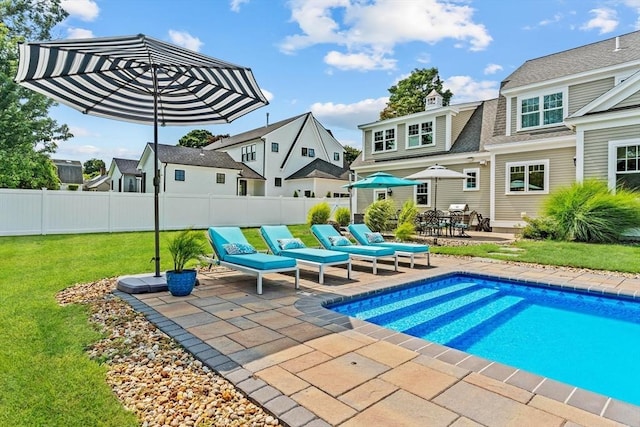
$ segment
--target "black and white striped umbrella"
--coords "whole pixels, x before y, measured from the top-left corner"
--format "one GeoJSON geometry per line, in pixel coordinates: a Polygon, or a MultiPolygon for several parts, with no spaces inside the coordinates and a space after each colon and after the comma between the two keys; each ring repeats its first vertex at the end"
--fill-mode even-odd
{"type": "Polygon", "coordinates": [[[21,85],[52,98],[57,101],[87,114],[130,122],[154,125],[155,189],[155,251],[156,277],[160,277],[159,246],[159,219],[158,196],[160,183],[157,157],[158,125],[189,125],[227,123],[268,103],[258,86],[251,69],[225,62],[140,34],[132,36],[35,42],[21,44],[19,66],[15,81],[21,85]]]}

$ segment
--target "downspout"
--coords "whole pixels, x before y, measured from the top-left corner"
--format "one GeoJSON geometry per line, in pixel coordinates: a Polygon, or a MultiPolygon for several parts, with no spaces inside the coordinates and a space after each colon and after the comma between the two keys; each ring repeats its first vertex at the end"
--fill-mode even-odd
{"type": "Polygon", "coordinates": [[[168,164],[169,163],[164,163],[163,183],[163,192],[166,193],[166,175],[167,177],[166,171],[168,164]]]}
{"type": "MultiPolygon", "coordinates": [[[[262,175],[264,176],[268,175],[266,173],[266,164],[267,150],[266,139],[264,138],[259,138],[262,140],[263,144],[263,164],[262,175]]],[[[267,180],[264,185],[264,196],[268,196],[267,191],[268,186],[269,184],[267,180]]],[[[267,122],[268,120],[268,114],[267,116],[267,122]]]]}

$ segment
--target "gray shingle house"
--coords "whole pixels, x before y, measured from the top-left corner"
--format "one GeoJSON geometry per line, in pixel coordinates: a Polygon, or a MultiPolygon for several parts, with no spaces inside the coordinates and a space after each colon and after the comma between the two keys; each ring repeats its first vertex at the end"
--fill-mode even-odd
{"type": "MultiPolygon", "coordinates": [[[[636,31],[595,43],[527,61],[502,81],[497,99],[446,106],[432,92],[425,103],[425,111],[401,117],[361,125],[364,151],[351,167],[361,177],[377,171],[385,171],[404,177],[437,163],[468,175],[466,180],[441,181],[438,185],[438,209],[446,209],[450,203],[464,203],[490,219],[494,230],[512,230],[522,225],[524,216],[538,216],[545,196],[553,189],[589,178],[605,179],[611,188],[621,185],[640,189],[640,32],[636,31]]],[[[408,199],[420,201],[419,210],[433,209],[431,182],[427,180],[420,186],[394,189],[393,198],[399,205],[408,199]]],[[[357,190],[357,212],[361,211],[379,195],[373,190],[357,190]]]]}

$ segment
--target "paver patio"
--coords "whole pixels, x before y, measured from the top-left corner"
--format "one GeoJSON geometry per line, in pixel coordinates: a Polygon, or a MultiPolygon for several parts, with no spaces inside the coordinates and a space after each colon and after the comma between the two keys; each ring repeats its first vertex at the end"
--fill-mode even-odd
{"type": "Polygon", "coordinates": [[[201,285],[188,297],[173,297],[167,292],[131,295],[118,293],[206,364],[217,371],[286,424],[292,426],[478,426],[554,426],[575,425],[598,426],[632,425],[640,427],[640,408],[559,382],[337,314],[321,306],[322,301],[339,296],[347,296],[456,271],[494,275],[507,278],[532,279],[557,285],[640,296],[640,279],[557,268],[538,268],[492,261],[432,255],[430,269],[420,262],[418,268],[410,269],[407,263],[400,262],[399,271],[394,273],[392,264],[380,263],[377,275],[372,275],[369,263],[355,261],[351,280],[346,279],[343,268],[327,268],[324,285],[317,284],[317,272],[301,268],[300,290],[294,290],[293,276],[275,274],[266,276],[263,295],[255,295],[255,277],[224,271],[203,272],[199,277],[201,285]]]}

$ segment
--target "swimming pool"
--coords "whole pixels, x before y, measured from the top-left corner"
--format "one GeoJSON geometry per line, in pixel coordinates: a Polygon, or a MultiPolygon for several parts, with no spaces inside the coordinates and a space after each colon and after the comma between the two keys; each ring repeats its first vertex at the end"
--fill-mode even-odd
{"type": "Polygon", "coordinates": [[[425,280],[399,289],[329,305],[329,309],[391,329],[457,349],[634,404],[640,406],[640,371],[637,366],[640,359],[640,303],[629,299],[562,290],[546,286],[462,273],[456,273],[425,280]]]}

